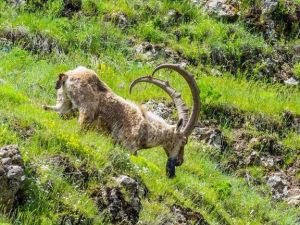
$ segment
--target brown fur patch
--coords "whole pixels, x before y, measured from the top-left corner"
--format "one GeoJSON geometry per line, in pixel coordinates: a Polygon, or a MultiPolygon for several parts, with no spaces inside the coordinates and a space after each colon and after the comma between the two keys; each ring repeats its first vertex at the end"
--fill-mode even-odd
{"type": "Polygon", "coordinates": [[[61,87],[64,83],[68,77],[66,74],[62,73],[58,75],[58,81],[57,79],[55,89],[57,89],[61,88],[61,87]]]}

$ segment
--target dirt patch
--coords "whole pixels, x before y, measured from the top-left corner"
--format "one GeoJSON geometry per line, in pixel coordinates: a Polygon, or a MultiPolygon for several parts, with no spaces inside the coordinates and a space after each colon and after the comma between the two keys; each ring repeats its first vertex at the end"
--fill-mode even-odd
{"type": "Polygon", "coordinates": [[[26,125],[22,124],[19,120],[15,119],[12,119],[9,123],[9,128],[18,134],[23,140],[27,139],[31,137],[35,134],[35,129],[33,125],[26,125]]]}
{"type": "Polygon", "coordinates": [[[209,225],[209,224],[199,212],[196,212],[189,208],[185,208],[179,205],[175,204],[172,207],[172,211],[174,214],[176,218],[176,224],[181,224],[188,225],[192,224],[203,225],[209,225]]]}
{"type": "Polygon", "coordinates": [[[71,17],[72,17],[74,13],[79,12],[82,8],[82,0],[64,0],[64,7],[61,13],[62,16],[71,17]]]}
{"type": "Polygon", "coordinates": [[[77,186],[81,188],[86,188],[87,183],[93,178],[96,178],[98,175],[98,171],[95,169],[89,170],[86,162],[81,163],[80,165],[76,165],[71,161],[69,157],[60,155],[56,155],[56,156],[50,158],[50,162],[54,165],[58,167],[63,169],[63,175],[70,181],[77,186]]]}
{"type": "Polygon", "coordinates": [[[32,33],[25,27],[23,27],[19,26],[19,27],[2,29],[0,32],[0,38],[1,42],[0,43],[8,45],[8,46],[13,45],[18,45],[25,49],[26,50],[30,51],[35,54],[40,53],[44,54],[54,52],[62,53],[66,51],[59,43],[59,41],[52,37],[48,35],[36,32],[37,33],[32,33]]]}
{"type": "Polygon", "coordinates": [[[94,224],[94,223],[93,219],[91,219],[84,217],[81,213],[77,212],[72,212],[68,211],[67,213],[63,213],[63,215],[61,215],[57,222],[60,225],[70,225],[68,224],[75,225],[90,225],[94,224]]]}
{"type": "Polygon", "coordinates": [[[299,128],[300,116],[294,115],[293,116],[294,119],[289,118],[288,120],[284,112],[281,118],[277,119],[271,117],[264,114],[255,114],[245,111],[239,109],[233,106],[220,104],[221,105],[215,105],[209,104],[211,105],[203,105],[202,110],[202,118],[209,120],[214,121],[222,126],[231,127],[229,128],[239,129],[244,127],[249,124],[256,128],[257,131],[273,133],[277,133],[281,137],[283,137],[289,132],[299,128]],[[286,126],[287,123],[290,123],[290,125],[286,126]]]}

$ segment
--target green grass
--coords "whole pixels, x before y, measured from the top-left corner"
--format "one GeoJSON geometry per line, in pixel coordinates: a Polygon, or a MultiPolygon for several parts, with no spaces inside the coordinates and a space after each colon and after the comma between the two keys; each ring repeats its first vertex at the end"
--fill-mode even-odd
{"type": "MultiPolygon", "coordinates": [[[[205,145],[193,142],[187,144],[185,163],[177,169],[177,177],[169,180],[165,175],[166,156],[161,147],[142,151],[138,156],[131,156],[121,148],[112,144],[111,138],[92,131],[83,132],[75,119],[64,120],[55,113],[42,111],[41,105],[46,103],[54,104],[56,100],[54,85],[59,73],[80,65],[94,69],[102,79],[118,94],[139,103],[152,99],[159,99],[168,97],[161,90],[148,84],[140,84],[130,96],[127,90],[131,81],[140,76],[151,73],[154,67],[165,60],[162,56],[151,62],[140,60],[135,54],[134,45],[144,41],[156,43],[164,42],[175,50],[181,50],[186,58],[202,59],[209,55],[214,47],[235,56],[238,62],[243,47],[250,46],[267,54],[273,50],[260,35],[251,34],[241,23],[230,24],[210,18],[188,2],[170,1],[149,1],[147,4],[141,1],[99,1],[84,0],[82,11],[71,18],[61,17],[62,1],[48,2],[45,11],[23,7],[19,9],[8,6],[5,2],[0,2],[0,31],[24,29],[31,38],[41,34],[65,50],[60,53],[54,50],[49,52],[30,51],[28,39],[21,39],[15,42],[0,42],[0,80],[0,117],[0,145],[19,144],[26,168],[25,194],[27,198],[24,204],[19,205],[14,215],[10,219],[0,215],[0,224],[57,224],[64,215],[80,215],[96,224],[108,223],[106,216],[100,213],[89,195],[93,188],[111,181],[110,177],[116,174],[127,174],[140,180],[149,188],[149,197],[142,200],[143,208],[140,214],[140,221],[146,224],[162,224],[175,218],[170,209],[173,204],[180,204],[202,214],[210,224],[295,224],[299,216],[299,208],[292,207],[283,202],[274,202],[269,194],[261,194],[258,188],[249,187],[243,178],[222,172],[219,166],[220,162],[209,157],[214,150],[205,145]],[[51,161],[56,155],[67,156],[76,167],[86,163],[89,170],[96,170],[102,175],[89,181],[84,188],[65,175],[62,168],[51,161]],[[128,30],[123,30],[111,22],[104,21],[105,15],[113,12],[125,12],[129,21],[128,30]],[[35,131],[32,137],[24,139],[18,129],[11,129],[16,122],[20,129],[30,127],[35,131]],[[171,8],[176,10],[182,15],[176,23],[169,20],[166,15],[171,8]],[[178,41],[174,35],[174,31],[180,31],[183,35],[178,41]],[[234,35],[227,35],[230,29],[235,29],[234,35]],[[136,41],[131,45],[130,40],[136,41]]],[[[286,109],[300,115],[300,91],[296,88],[249,79],[253,74],[238,73],[235,77],[228,73],[220,77],[209,76],[205,71],[213,68],[209,61],[202,66],[191,66],[187,68],[195,74],[200,88],[203,105],[229,105],[253,114],[264,114],[277,119],[286,109]]],[[[173,73],[163,71],[156,76],[167,80],[184,95],[184,99],[191,105],[191,100],[188,88],[183,79],[173,73]]],[[[295,150],[300,147],[298,134],[291,133],[283,140],[285,145],[295,150]]],[[[263,179],[262,167],[253,167],[248,169],[256,179],[263,179]]]]}

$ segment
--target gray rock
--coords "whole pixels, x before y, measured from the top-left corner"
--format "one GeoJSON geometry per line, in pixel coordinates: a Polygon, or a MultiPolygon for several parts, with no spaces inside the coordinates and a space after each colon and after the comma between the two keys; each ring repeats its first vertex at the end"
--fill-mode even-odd
{"type": "Polygon", "coordinates": [[[151,60],[156,59],[160,56],[163,56],[171,62],[180,64],[185,66],[190,63],[178,52],[170,48],[165,46],[165,44],[155,44],[155,45],[148,42],[144,42],[140,44],[135,46],[135,52],[145,60],[151,60]]]}
{"type": "Polygon", "coordinates": [[[263,1],[262,12],[263,14],[268,15],[274,12],[276,9],[278,5],[278,0],[265,0],[263,1]]]}
{"type": "Polygon", "coordinates": [[[299,84],[299,80],[298,82],[295,78],[292,77],[290,78],[289,79],[284,81],[285,84],[290,85],[298,85],[299,84]]]}
{"type": "Polygon", "coordinates": [[[234,0],[209,0],[205,3],[204,7],[205,11],[218,17],[221,18],[233,19],[238,17],[240,13],[239,10],[239,2],[234,0]]]}
{"type": "Polygon", "coordinates": [[[259,153],[257,151],[253,151],[246,159],[245,161],[247,165],[252,165],[257,164],[259,160],[258,161],[259,157],[259,153]]]}
{"type": "Polygon", "coordinates": [[[227,145],[227,143],[224,136],[223,136],[221,131],[217,128],[213,126],[207,126],[203,127],[197,126],[194,130],[192,134],[191,133],[191,138],[199,142],[203,141],[209,145],[213,147],[217,148],[223,151],[224,150],[226,149],[227,145]]]}
{"type": "Polygon", "coordinates": [[[24,164],[17,145],[9,145],[4,147],[0,148],[0,205],[5,206],[0,208],[4,212],[10,212],[13,208],[13,204],[15,200],[15,196],[21,187],[24,180],[25,180],[24,169],[24,164]]]}
{"type": "Polygon", "coordinates": [[[91,196],[97,205],[100,212],[107,212],[111,217],[113,223],[126,221],[125,225],[126,224],[136,224],[138,220],[141,208],[141,204],[140,199],[146,195],[143,194],[146,190],[141,187],[137,181],[125,175],[121,175],[113,178],[113,182],[108,186],[97,189],[93,192],[91,196]]]}
{"type": "Polygon", "coordinates": [[[274,174],[268,177],[267,180],[267,185],[271,187],[273,198],[278,200],[279,199],[283,199],[287,197],[288,197],[288,184],[287,180],[286,180],[282,177],[280,173],[274,173],[274,174]]]}
{"type": "Polygon", "coordinates": [[[149,101],[143,104],[147,110],[148,110],[152,112],[158,116],[164,119],[169,123],[171,124],[175,124],[176,122],[172,117],[174,107],[172,105],[171,107],[166,105],[166,104],[162,102],[158,102],[154,100],[149,100],[149,101]]]}
{"type": "Polygon", "coordinates": [[[14,6],[18,6],[25,5],[26,4],[26,0],[8,0],[8,3],[12,4],[14,6]]]}
{"type": "MultiPolygon", "coordinates": [[[[6,84],[6,81],[4,79],[0,79],[0,85],[6,84]]],[[[0,41],[1,43],[1,39],[0,41]]]]}

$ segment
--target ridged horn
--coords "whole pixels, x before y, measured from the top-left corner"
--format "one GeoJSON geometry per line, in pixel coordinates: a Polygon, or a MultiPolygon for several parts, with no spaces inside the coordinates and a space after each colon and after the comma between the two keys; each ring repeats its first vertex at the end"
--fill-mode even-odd
{"type": "Polygon", "coordinates": [[[186,125],[183,129],[182,132],[187,136],[189,136],[192,132],[197,121],[199,116],[201,104],[199,94],[200,96],[200,91],[196,82],[192,74],[182,68],[180,65],[176,64],[162,64],[157,67],[153,70],[152,76],[158,71],[165,68],[173,70],[179,73],[186,81],[190,88],[193,100],[193,105],[190,117],[186,125]]]}
{"type": "Polygon", "coordinates": [[[151,77],[152,76],[146,76],[138,78],[131,83],[130,86],[129,92],[131,93],[134,86],[137,84],[142,82],[151,83],[159,87],[165,91],[172,99],[174,103],[178,113],[179,120],[182,119],[183,125],[183,127],[187,124],[188,120],[188,109],[182,98],[180,93],[176,92],[176,90],[171,87],[167,81],[165,81],[151,77]]]}

